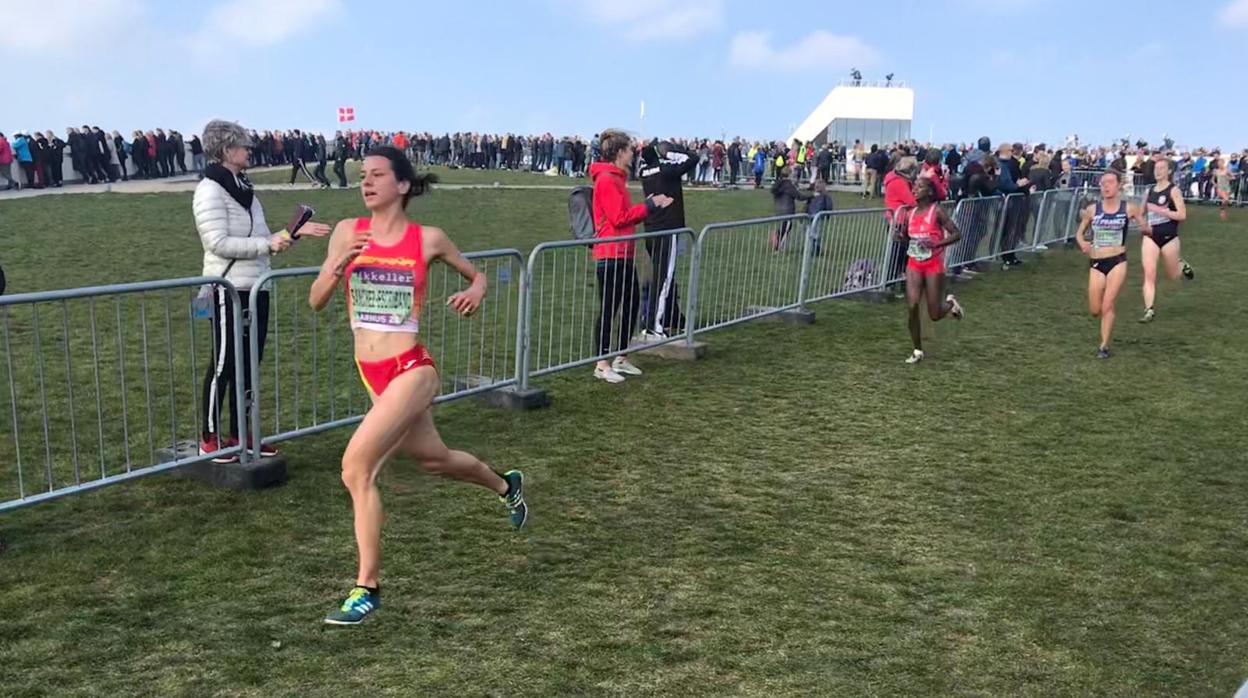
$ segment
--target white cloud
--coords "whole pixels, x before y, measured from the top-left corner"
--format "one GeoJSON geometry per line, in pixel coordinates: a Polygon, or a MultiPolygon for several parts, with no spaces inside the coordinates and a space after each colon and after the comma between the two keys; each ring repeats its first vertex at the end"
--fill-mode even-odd
{"type": "Polygon", "coordinates": [[[1232,0],[1223,7],[1219,13],[1219,20],[1224,23],[1239,27],[1248,26],[1248,0],[1232,0]]]}
{"type": "Polygon", "coordinates": [[[51,52],[55,55],[88,51],[96,52],[108,50],[108,45],[127,25],[145,11],[140,0],[6,0],[1,5],[6,25],[0,36],[0,49],[20,53],[38,53],[51,52]]]}
{"type": "Polygon", "coordinates": [[[309,32],[333,17],[341,8],[341,0],[226,0],[208,11],[203,25],[192,40],[197,49],[222,53],[233,47],[242,46],[260,48],[281,44],[292,38],[309,32]]]}
{"type": "Polygon", "coordinates": [[[580,12],[585,18],[618,35],[636,41],[644,41],[693,37],[718,28],[723,22],[723,0],[561,0],[560,5],[580,12]]]}
{"type": "Polygon", "coordinates": [[[773,46],[770,34],[763,32],[745,32],[737,34],[732,41],[730,51],[730,64],[742,68],[776,70],[787,72],[839,70],[855,67],[869,67],[879,62],[880,56],[879,52],[860,38],[855,36],[833,34],[822,30],[817,30],[794,42],[787,42],[781,46],[773,46]]]}

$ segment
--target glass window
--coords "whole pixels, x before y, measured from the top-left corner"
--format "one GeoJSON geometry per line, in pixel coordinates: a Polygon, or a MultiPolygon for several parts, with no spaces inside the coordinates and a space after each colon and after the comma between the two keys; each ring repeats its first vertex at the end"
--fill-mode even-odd
{"type": "Polygon", "coordinates": [[[899,128],[897,120],[882,120],[881,142],[885,144],[891,144],[897,142],[899,138],[899,128]]]}

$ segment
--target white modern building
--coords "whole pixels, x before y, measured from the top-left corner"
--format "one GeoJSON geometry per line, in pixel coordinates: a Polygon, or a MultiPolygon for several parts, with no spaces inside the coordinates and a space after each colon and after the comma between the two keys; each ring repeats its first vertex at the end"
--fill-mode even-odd
{"type": "Polygon", "coordinates": [[[855,140],[860,140],[868,147],[873,144],[887,144],[910,138],[914,107],[914,92],[902,83],[839,83],[788,138],[787,143],[812,141],[818,144],[835,141],[852,146],[855,140]]]}

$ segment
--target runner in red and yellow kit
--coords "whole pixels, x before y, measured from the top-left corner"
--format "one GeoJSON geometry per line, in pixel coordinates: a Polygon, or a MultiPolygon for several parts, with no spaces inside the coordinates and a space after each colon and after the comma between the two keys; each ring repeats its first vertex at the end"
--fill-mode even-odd
{"type": "Polygon", "coordinates": [[[943,257],[944,248],[961,240],[961,232],[935,200],[934,188],[929,178],[919,178],[914,185],[913,192],[917,205],[909,216],[907,224],[897,226],[896,240],[910,243],[907,250],[906,287],[909,328],[914,349],[906,363],[917,363],[924,358],[921,342],[920,300],[926,296],[929,317],[936,322],[948,315],[960,320],[964,313],[955,296],[950,293],[940,302],[945,268],[943,257]]]}
{"type": "Polygon", "coordinates": [[[348,444],[342,460],[343,481],[352,498],[359,562],[356,585],[343,603],[324,620],[329,624],[355,625],[379,607],[380,538],[383,510],[375,480],[382,466],[395,452],[408,455],[428,472],[474,483],[495,491],[506,506],[512,523],[518,529],[526,523],[528,510],[523,497],[523,475],[516,469],[500,475],[469,453],[447,449],[433,424],[431,408],[441,383],[432,358],[418,339],[419,315],[424,295],[427,264],[438,259],[459,272],[470,284],[467,290],[451,295],[446,304],[466,316],[476,311],[486,293],[486,280],[461,253],[441,229],[414,224],[403,210],[410,199],[426,191],[433,177],[417,174],[402,152],[389,146],[374,150],[363,162],[361,193],[372,217],[341,221],[334,230],[325,262],[310,292],[309,301],[314,310],[324,308],[344,276],[357,363],[373,403],[348,444]]]}

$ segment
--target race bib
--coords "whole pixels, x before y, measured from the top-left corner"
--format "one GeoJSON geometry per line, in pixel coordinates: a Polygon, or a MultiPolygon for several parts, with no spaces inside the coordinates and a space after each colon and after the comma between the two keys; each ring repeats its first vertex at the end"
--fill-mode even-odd
{"type": "Polygon", "coordinates": [[[1096,226],[1093,231],[1093,247],[1116,247],[1123,245],[1123,238],[1121,228],[1117,226],[1096,226]]]}
{"type": "Polygon", "coordinates": [[[922,246],[919,239],[911,239],[909,245],[907,253],[910,258],[916,261],[924,261],[930,259],[933,254],[933,250],[922,246]]]}
{"type": "Polygon", "coordinates": [[[350,289],[353,314],[358,321],[391,326],[404,325],[411,317],[415,296],[413,271],[374,267],[357,267],[352,271],[350,289]]]}

